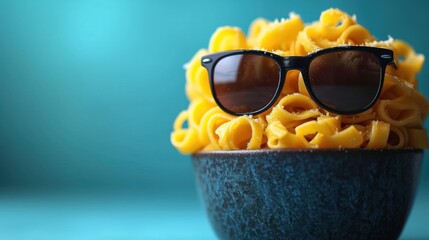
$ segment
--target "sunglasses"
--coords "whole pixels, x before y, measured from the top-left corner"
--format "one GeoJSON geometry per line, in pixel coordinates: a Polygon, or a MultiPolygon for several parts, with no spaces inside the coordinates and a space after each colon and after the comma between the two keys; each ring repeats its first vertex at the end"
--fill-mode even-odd
{"type": "Polygon", "coordinates": [[[394,60],[393,51],[388,49],[362,46],[340,46],[320,50],[305,56],[291,56],[283,57],[270,52],[257,50],[237,50],[214,53],[202,57],[202,65],[208,70],[211,89],[214,98],[219,107],[227,113],[238,116],[243,115],[255,115],[263,112],[270,108],[279,97],[284,84],[286,75],[289,70],[300,70],[308,93],[318,106],[330,112],[344,115],[361,113],[374,105],[382,90],[386,66],[391,63],[396,67],[394,60]]]}

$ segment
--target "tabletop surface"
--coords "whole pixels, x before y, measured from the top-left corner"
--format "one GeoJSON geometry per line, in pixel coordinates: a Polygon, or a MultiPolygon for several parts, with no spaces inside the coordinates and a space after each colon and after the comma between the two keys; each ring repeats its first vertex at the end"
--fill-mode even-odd
{"type": "MultiPolygon", "coordinates": [[[[141,194],[106,193],[102,194],[82,194],[22,193],[18,194],[4,193],[0,195],[0,239],[18,240],[25,239],[37,240],[64,239],[62,240],[77,239],[82,240],[91,239],[216,239],[198,197],[191,199],[176,199],[172,196],[158,197],[147,197],[141,194]]],[[[400,239],[429,239],[429,191],[418,193],[415,203],[406,226],[400,239]]]]}

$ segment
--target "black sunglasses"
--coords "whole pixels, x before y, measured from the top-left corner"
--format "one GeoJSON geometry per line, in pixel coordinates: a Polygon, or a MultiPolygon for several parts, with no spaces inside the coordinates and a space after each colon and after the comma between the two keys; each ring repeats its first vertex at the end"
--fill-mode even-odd
{"type": "Polygon", "coordinates": [[[201,57],[202,65],[208,70],[212,94],[219,107],[226,112],[235,115],[255,115],[263,112],[272,106],[280,95],[288,70],[299,70],[303,77],[307,90],[314,101],[322,108],[330,112],[344,115],[361,113],[374,105],[381,92],[384,79],[385,69],[388,64],[394,64],[393,51],[388,49],[362,46],[338,46],[317,51],[306,56],[293,56],[283,57],[270,52],[257,50],[238,50],[215,53],[201,57]]]}

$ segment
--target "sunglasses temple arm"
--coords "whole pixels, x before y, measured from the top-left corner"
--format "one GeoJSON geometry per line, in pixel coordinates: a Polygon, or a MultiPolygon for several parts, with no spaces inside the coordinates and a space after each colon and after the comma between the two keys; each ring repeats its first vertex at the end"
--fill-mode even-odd
{"type": "Polygon", "coordinates": [[[390,63],[388,64],[391,65],[392,65],[394,69],[395,69],[399,68],[397,67],[397,63],[396,60],[394,60],[390,63]]]}

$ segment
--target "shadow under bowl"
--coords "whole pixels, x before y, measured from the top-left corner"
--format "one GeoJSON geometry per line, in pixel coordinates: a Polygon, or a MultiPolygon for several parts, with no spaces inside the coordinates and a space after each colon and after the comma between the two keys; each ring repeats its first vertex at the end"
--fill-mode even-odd
{"type": "Polygon", "coordinates": [[[303,149],[301,150],[257,150],[200,152],[192,156],[198,188],[212,225],[219,238],[224,239],[394,239],[398,238],[404,226],[413,202],[419,177],[424,150],[408,149],[395,150],[387,149],[314,149],[303,149]]]}

